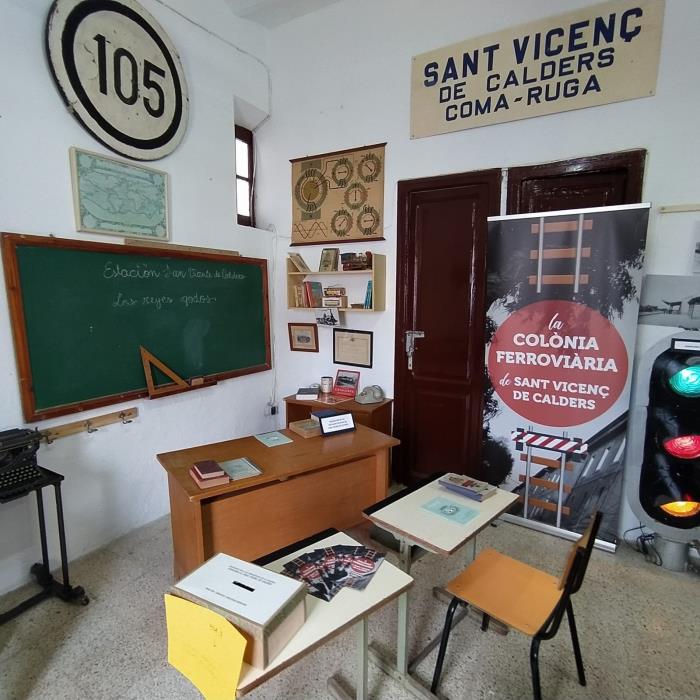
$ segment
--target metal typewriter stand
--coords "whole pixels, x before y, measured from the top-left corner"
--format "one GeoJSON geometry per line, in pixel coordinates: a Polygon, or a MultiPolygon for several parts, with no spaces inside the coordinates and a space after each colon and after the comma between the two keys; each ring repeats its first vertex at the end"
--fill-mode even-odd
{"type": "Polygon", "coordinates": [[[82,587],[70,585],[69,580],[64,523],[60,484],[64,476],[39,466],[44,478],[33,484],[21,492],[14,491],[10,494],[4,494],[0,490],[0,503],[8,502],[29,495],[32,491],[36,491],[42,553],[42,563],[35,563],[30,570],[42,590],[4,613],[0,613],[0,625],[6,623],[34,605],[54,595],[67,602],[74,601],[86,606],[90,601],[82,587]],[[62,569],[62,583],[58,582],[50,572],[42,489],[48,486],[54,486],[62,569]]]}

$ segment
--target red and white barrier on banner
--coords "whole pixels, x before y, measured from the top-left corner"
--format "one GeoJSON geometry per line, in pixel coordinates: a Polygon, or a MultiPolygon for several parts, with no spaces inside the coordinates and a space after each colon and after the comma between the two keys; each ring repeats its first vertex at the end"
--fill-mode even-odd
{"type": "MultiPolygon", "coordinates": [[[[561,526],[561,520],[562,512],[568,510],[563,508],[564,486],[565,471],[567,466],[567,457],[571,455],[582,455],[588,453],[588,443],[584,443],[581,438],[572,438],[565,435],[559,436],[536,432],[530,429],[517,428],[511,432],[511,438],[515,443],[516,450],[526,453],[525,493],[523,499],[523,515],[527,519],[530,500],[531,467],[533,463],[543,465],[550,468],[559,468],[559,483],[555,486],[556,482],[535,478],[535,485],[544,486],[557,489],[556,519],[557,528],[561,526]],[[559,465],[549,463],[553,460],[543,460],[532,455],[532,448],[549,450],[560,453],[559,465]]],[[[547,500],[532,499],[534,507],[544,507],[551,509],[551,502],[547,500]]]]}
{"type": "Polygon", "coordinates": [[[588,450],[588,444],[577,438],[571,438],[533,432],[519,428],[511,432],[511,438],[516,444],[516,449],[522,451],[524,446],[535,447],[556,451],[567,454],[585,454],[588,450]]]}

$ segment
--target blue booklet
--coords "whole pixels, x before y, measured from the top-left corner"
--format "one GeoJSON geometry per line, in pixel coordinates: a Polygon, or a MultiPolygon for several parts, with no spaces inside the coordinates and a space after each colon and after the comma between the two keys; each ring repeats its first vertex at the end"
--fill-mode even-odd
{"type": "Polygon", "coordinates": [[[268,447],[272,447],[293,442],[293,440],[278,431],[273,431],[255,435],[255,438],[268,447]]]}
{"type": "Polygon", "coordinates": [[[453,522],[460,524],[465,524],[477,515],[478,511],[442,497],[437,497],[422,505],[422,508],[453,522]]]}
{"type": "Polygon", "coordinates": [[[240,458],[231,460],[219,462],[219,466],[224,470],[231,480],[237,480],[259,475],[262,474],[262,470],[255,465],[249,460],[245,458],[240,458]]]}

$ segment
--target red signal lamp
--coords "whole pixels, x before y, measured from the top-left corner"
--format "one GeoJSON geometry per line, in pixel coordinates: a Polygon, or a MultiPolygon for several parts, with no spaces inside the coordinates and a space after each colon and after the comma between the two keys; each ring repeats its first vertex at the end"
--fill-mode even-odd
{"type": "Polygon", "coordinates": [[[664,449],[672,456],[681,459],[696,459],[700,457],[700,435],[684,435],[665,440],[663,444],[664,449]]]}

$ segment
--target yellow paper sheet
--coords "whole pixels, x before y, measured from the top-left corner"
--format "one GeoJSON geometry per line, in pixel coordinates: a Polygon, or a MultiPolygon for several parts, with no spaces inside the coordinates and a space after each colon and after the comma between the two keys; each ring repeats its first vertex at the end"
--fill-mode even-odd
{"type": "Polygon", "coordinates": [[[222,616],[197,604],[166,594],[165,603],[168,638],[168,661],[197,687],[206,700],[231,700],[235,699],[246,644],[246,640],[234,626],[222,616]]]}

